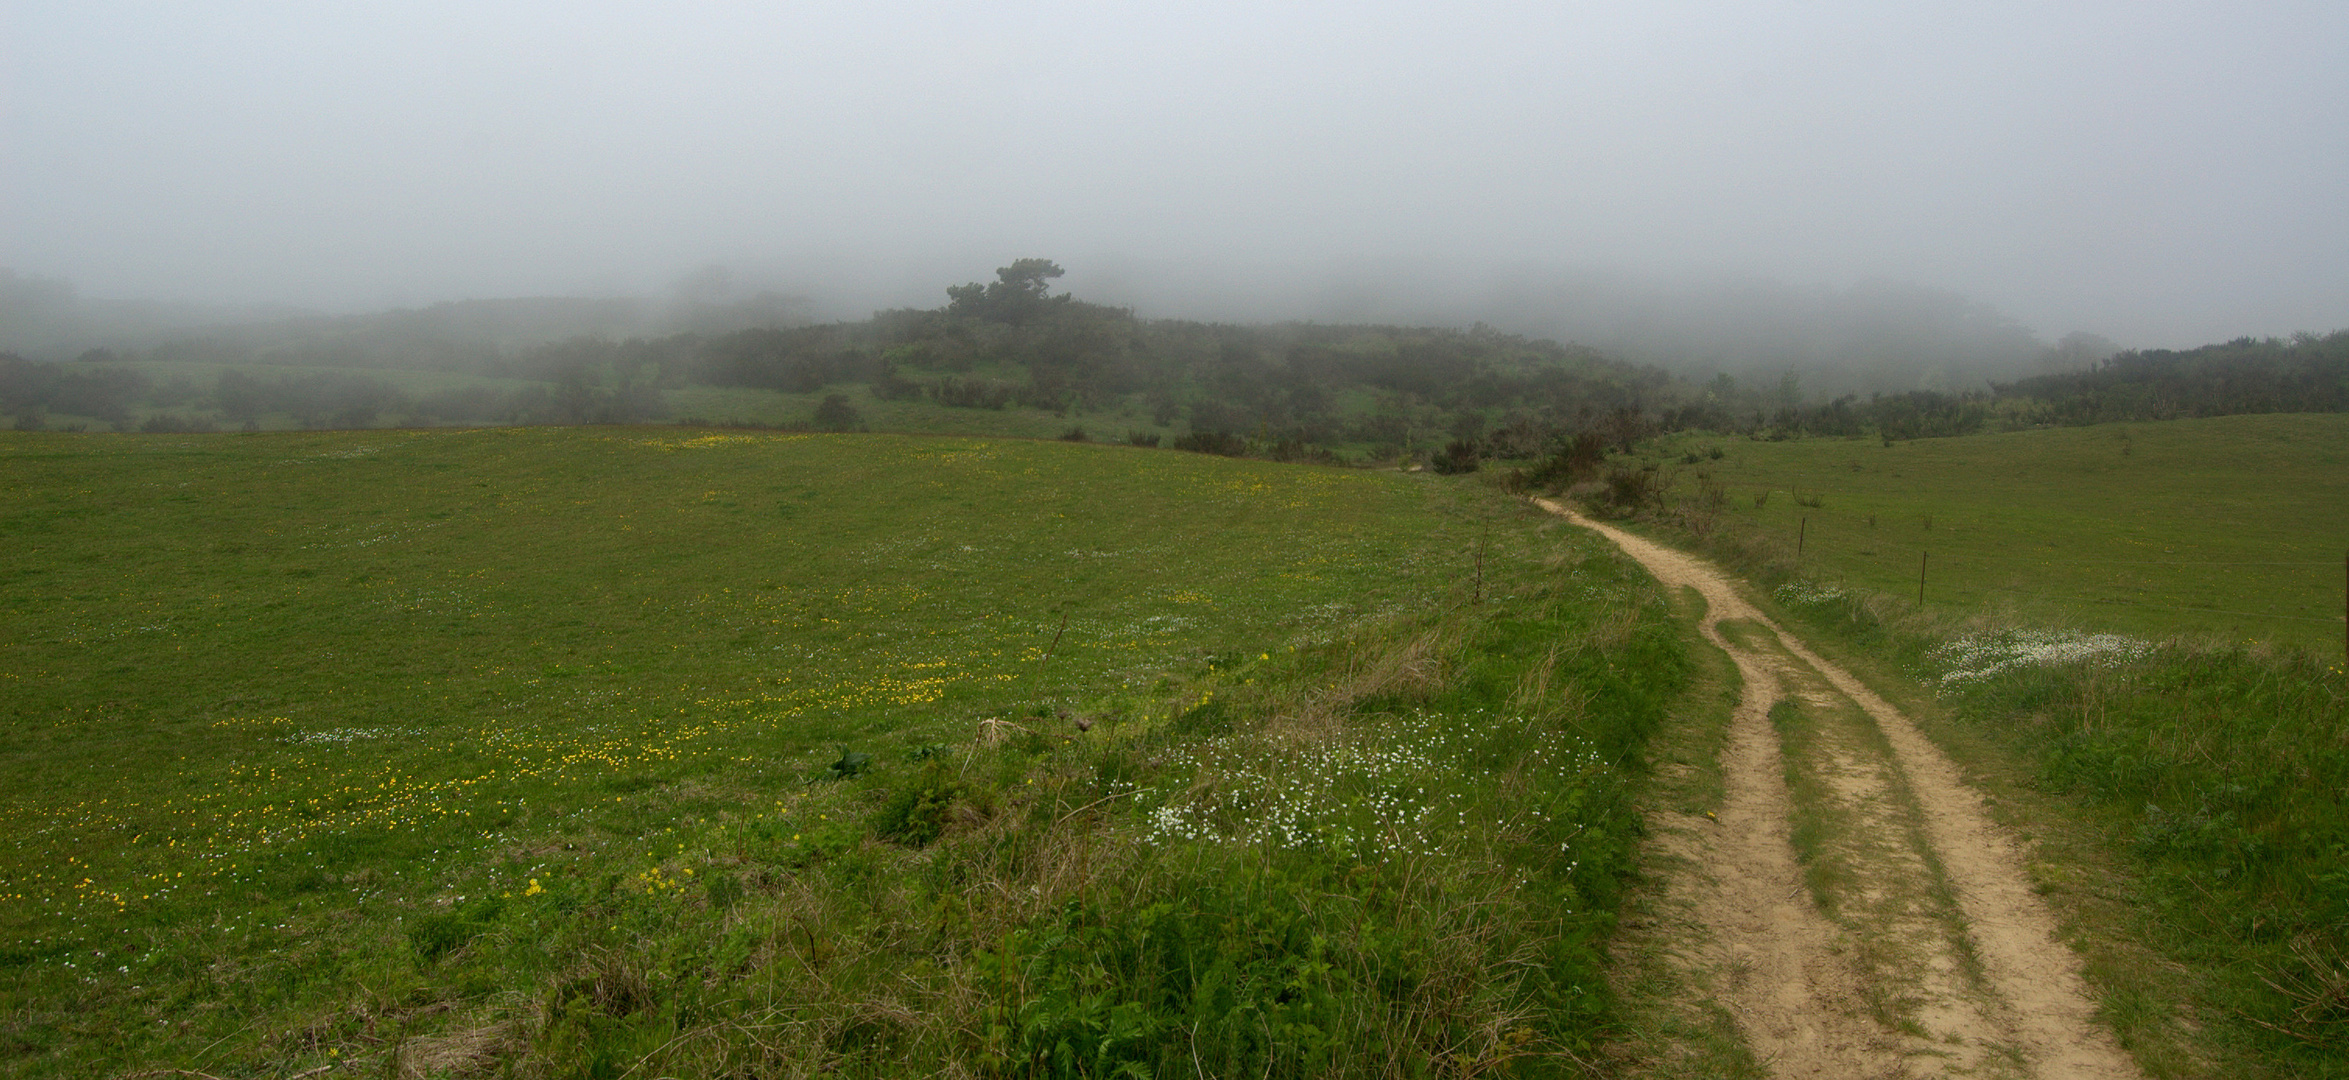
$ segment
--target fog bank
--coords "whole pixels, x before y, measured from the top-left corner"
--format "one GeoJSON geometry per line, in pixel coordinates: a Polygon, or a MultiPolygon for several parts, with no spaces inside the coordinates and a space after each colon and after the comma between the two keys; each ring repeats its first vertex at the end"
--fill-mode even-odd
{"type": "Polygon", "coordinates": [[[2138,346],[2178,345],[2349,325],[2349,67],[2349,8],[2336,3],[1820,4],[1666,2],[1613,8],[1548,5],[934,3],[636,8],[521,2],[485,7],[432,1],[395,5],[9,3],[0,13],[0,266],[73,281],[86,296],[344,313],[515,295],[662,298],[679,278],[713,264],[837,314],[939,300],[938,288],[1026,255],[1059,259],[1078,292],[1099,291],[1169,316],[1330,319],[1355,310],[1446,322],[1481,319],[1728,366],[1839,353],[1836,311],[1912,287],[1988,305],[2046,340],[2080,329],[2138,346]],[[1770,341],[1737,342],[1758,320],[1770,341]]]}

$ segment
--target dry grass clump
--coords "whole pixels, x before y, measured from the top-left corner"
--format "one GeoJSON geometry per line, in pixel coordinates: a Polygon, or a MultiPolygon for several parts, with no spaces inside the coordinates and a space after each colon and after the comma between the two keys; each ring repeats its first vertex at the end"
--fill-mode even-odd
{"type": "Polygon", "coordinates": [[[522,1035],[526,1025],[516,1020],[497,1020],[434,1034],[404,1039],[397,1044],[389,1074],[405,1080],[424,1080],[428,1078],[491,1075],[497,1071],[501,1062],[517,1054],[525,1045],[522,1035]]]}

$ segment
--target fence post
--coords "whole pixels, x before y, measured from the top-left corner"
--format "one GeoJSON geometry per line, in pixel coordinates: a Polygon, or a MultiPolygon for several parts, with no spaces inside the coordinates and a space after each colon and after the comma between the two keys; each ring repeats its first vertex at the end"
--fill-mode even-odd
{"type": "Polygon", "coordinates": [[[1927,563],[1929,559],[1929,550],[1921,552],[1917,603],[1921,610],[1924,601],[1927,563]]]}

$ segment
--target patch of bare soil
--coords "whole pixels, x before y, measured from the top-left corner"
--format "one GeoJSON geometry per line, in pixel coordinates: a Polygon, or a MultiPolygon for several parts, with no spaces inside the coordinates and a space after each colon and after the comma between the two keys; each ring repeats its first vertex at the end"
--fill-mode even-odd
{"type": "Polygon", "coordinates": [[[2056,919],[2030,887],[2023,848],[1995,824],[1953,764],[1895,708],[1744,601],[1727,576],[1701,560],[1583,517],[1552,501],[1535,500],[1543,509],[1607,536],[1669,588],[1694,588],[1709,606],[1699,631],[1736,663],[1744,683],[1721,760],[1723,797],[1718,823],[1660,812],[1651,833],[1664,851],[1666,926],[1689,939],[1663,946],[1686,977],[1728,1013],[1756,1060],[1778,1077],[1980,1076],[2115,1079],[2142,1075],[2096,1017],[2075,956],[2056,936],[2056,919]],[[1783,699],[1799,703],[1782,739],[1771,711],[1783,699]]]}

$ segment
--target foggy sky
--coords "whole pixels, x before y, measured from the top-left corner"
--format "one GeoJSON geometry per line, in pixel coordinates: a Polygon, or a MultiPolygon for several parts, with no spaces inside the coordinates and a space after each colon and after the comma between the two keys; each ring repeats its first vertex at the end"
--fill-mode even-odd
{"type": "Polygon", "coordinates": [[[2052,338],[2078,329],[2149,347],[2349,327],[2349,3],[1997,3],[1284,4],[932,3],[626,5],[565,3],[0,3],[0,267],[71,279],[85,295],[363,309],[472,297],[655,292],[711,263],[849,314],[896,304],[938,305],[941,287],[1026,255],[1060,260],[1069,290],[1162,316],[1331,318],[1366,296],[1451,298],[1470,309],[1520,275],[1665,281],[1751,278],[1821,289],[1889,279],[1966,293],[2052,338]]]}

